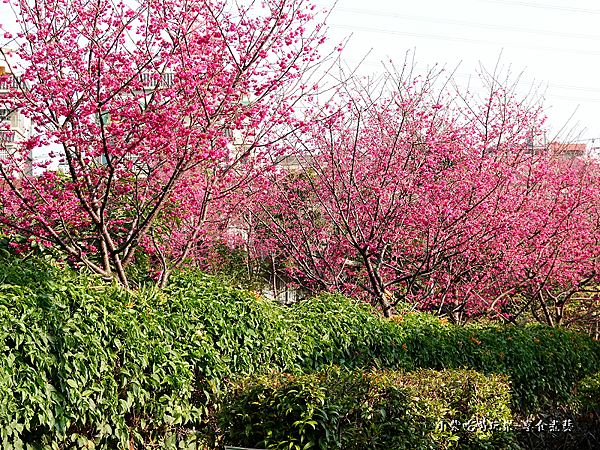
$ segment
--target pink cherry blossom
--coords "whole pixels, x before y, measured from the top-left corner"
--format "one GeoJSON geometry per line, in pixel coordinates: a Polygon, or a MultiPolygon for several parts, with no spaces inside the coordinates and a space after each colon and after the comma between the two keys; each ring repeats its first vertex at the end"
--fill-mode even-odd
{"type": "Polygon", "coordinates": [[[80,0],[43,0],[34,3],[20,0],[16,10],[23,28],[19,51],[20,66],[11,68],[23,81],[1,101],[29,116],[39,134],[25,143],[0,170],[4,181],[1,186],[2,220],[5,230],[31,235],[61,248],[69,257],[101,275],[129,286],[127,271],[141,248],[149,250],[160,267],[160,284],[165,285],[169,273],[189,259],[222,221],[227,221],[229,203],[236,198],[238,189],[255,176],[277,123],[290,123],[294,104],[304,95],[296,86],[305,71],[319,58],[315,46],[322,36],[305,31],[314,14],[307,3],[295,0],[267,0],[251,9],[225,1],[185,2],[166,0],[145,0],[135,5],[102,0],[92,3],[80,0]],[[31,151],[48,142],[60,145],[63,173],[45,170],[38,176],[30,176],[18,170],[31,151]]]}

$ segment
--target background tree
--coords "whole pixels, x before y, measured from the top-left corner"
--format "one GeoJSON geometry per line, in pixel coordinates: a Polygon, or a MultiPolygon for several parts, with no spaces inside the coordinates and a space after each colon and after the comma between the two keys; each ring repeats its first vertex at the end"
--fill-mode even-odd
{"type": "Polygon", "coordinates": [[[596,175],[591,165],[563,159],[543,149],[532,150],[525,143],[544,124],[539,105],[525,103],[514,95],[514,86],[499,83],[494,76],[487,77],[488,96],[459,98],[455,92],[434,89],[435,73],[423,79],[407,74],[388,73],[376,90],[371,83],[348,85],[334,106],[316,109],[310,126],[288,139],[290,153],[298,163],[296,168],[273,173],[254,214],[262,223],[262,253],[277,254],[291,278],[309,290],[336,290],[355,295],[365,295],[388,316],[397,302],[406,302],[447,315],[460,324],[477,317],[500,316],[507,320],[517,313],[514,302],[525,297],[540,300],[551,292],[567,292],[595,280],[597,218],[592,213],[596,195],[596,175]]]}
{"type": "Polygon", "coordinates": [[[163,286],[170,272],[185,261],[204,230],[214,200],[225,197],[249,178],[243,162],[254,168],[264,153],[265,145],[273,140],[272,129],[289,119],[294,104],[310,89],[301,83],[302,75],[316,63],[316,47],[322,40],[318,25],[312,24],[312,6],[298,0],[267,0],[261,7],[236,5],[223,1],[202,2],[153,0],[130,4],[101,0],[92,3],[78,0],[43,0],[32,3],[24,0],[16,3],[16,14],[22,27],[18,54],[23,64],[12,72],[21,72],[22,83],[2,101],[12,108],[19,108],[32,119],[37,134],[0,166],[3,181],[1,189],[2,222],[8,230],[32,236],[46,244],[59,247],[71,259],[108,278],[129,286],[127,267],[131,265],[141,245],[154,250],[163,265],[160,275],[163,286]],[[58,144],[62,150],[56,154],[66,169],[64,174],[46,169],[38,176],[29,176],[18,171],[18,162],[24,153],[48,144],[58,144]],[[169,234],[187,236],[171,247],[166,238],[169,234]]]}

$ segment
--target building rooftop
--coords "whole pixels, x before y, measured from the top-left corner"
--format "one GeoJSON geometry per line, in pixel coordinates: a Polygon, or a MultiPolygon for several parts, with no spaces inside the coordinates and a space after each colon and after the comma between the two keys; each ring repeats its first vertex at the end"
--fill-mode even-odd
{"type": "Polygon", "coordinates": [[[571,158],[576,157],[581,157],[586,155],[586,143],[566,143],[552,142],[548,144],[548,149],[555,154],[560,155],[571,158]]]}

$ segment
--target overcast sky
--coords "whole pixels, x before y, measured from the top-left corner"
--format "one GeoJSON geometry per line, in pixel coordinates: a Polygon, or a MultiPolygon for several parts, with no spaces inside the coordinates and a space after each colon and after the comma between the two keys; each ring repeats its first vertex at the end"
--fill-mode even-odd
{"type": "MultiPolygon", "coordinates": [[[[480,63],[491,71],[501,55],[501,67],[517,75],[523,72],[520,92],[526,93],[534,82],[541,83],[546,92],[545,103],[550,126],[555,133],[573,116],[571,126],[578,124],[582,139],[599,138],[594,145],[600,145],[600,116],[597,111],[600,107],[600,2],[596,0],[476,0],[420,0],[416,1],[388,0],[339,0],[328,20],[330,43],[338,43],[348,36],[352,36],[343,53],[350,65],[355,64],[369,53],[361,71],[366,74],[378,71],[380,61],[391,59],[401,64],[407,51],[415,52],[417,67],[423,70],[436,64],[451,71],[457,68],[455,80],[466,85],[469,76],[477,73],[480,63]]],[[[7,4],[0,3],[0,24],[11,26],[12,12],[7,4]]],[[[318,7],[326,8],[334,4],[332,0],[314,0],[318,7]]]]}

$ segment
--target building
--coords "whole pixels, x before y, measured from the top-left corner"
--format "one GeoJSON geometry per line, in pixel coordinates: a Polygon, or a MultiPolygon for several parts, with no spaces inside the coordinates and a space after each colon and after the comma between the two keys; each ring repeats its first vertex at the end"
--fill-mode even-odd
{"type": "Polygon", "coordinates": [[[526,141],[525,146],[527,150],[527,153],[531,153],[536,154],[547,149],[548,143],[547,137],[545,132],[538,132],[536,133],[532,131],[526,141]]]}
{"type": "Polygon", "coordinates": [[[538,133],[529,138],[526,143],[527,152],[530,153],[537,154],[547,152],[565,159],[584,158],[590,156],[585,143],[574,143],[552,142],[548,140],[545,132],[543,133],[538,133]]]}
{"type": "MultiPolygon", "coordinates": [[[[2,48],[0,59],[0,160],[8,160],[14,155],[20,143],[28,139],[31,135],[31,121],[19,110],[12,107],[10,103],[9,93],[14,89],[20,87],[20,81],[18,77],[10,72],[10,65],[5,59],[10,53],[10,49],[2,48]]],[[[15,175],[19,177],[32,175],[32,165],[33,159],[31,154],[29,154],[27,160],[20,164],[20,169],[16,171],[15,175]]]]}
{"type": "Polygon", "coordinates": [[[581,158],[587,156],[587,149],[585,143],[567,143],[551,142],[548,146],[548,150],[552,153],[563,158],[568,159],[581,158]]]}

